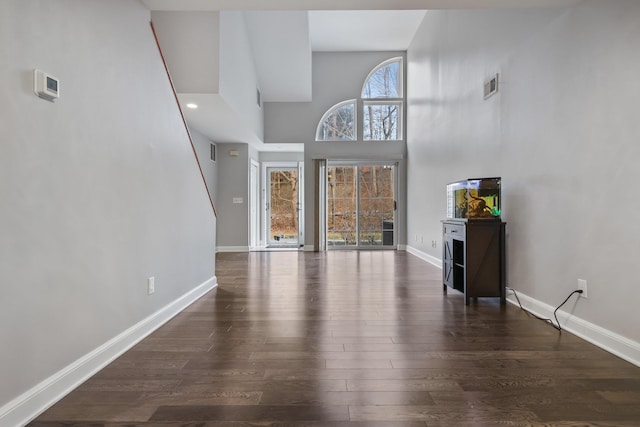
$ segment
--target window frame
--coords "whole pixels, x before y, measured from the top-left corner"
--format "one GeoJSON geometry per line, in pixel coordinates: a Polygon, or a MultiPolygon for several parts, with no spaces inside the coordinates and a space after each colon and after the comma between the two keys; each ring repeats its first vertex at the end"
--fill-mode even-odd
{"type": "MultiPolygon", "coordinates": [[[[395,56],[381,62],[370,70],[361,88],[359,97],[345,100],[334,105],[324,112],[316,128],[315,142],[360,142],[364,143],[377,141],[400,142],[405,141],[405,117],[406,95],[404,70],[406,57],[402,56],[395,56]],[[365,126],[365,121],[370,114],[366,114],[368,107],[382,107],[386,105],[392,105],[397,107],[397,119],[394,124],[397,128],[395,139],[375,139],[372,134],[368,136],[364,135],[372,126],[365,126]],[[353,126],[351,130],[354,134],[349,138],[337,138],[323,139],[319,138],[320,132],[330,116],[346,105],[351,105],[353,109],[353,126]],[[394,92],[398,92],[399,97],[383,96],[365,97],[365,88],[370,86],[371,79],[377,72],[393,64],[397,64],[396,88],[394,92]]],[[[383,129],[380,125],[376,133],[384,135],[383,129]]],[[[376,79],[376,83],[386,82],[386,79],[376,79]]],[[[390,87],[386,85],[377,85],[384,89],[390,87]]],[[[382,121],[373,123],[385,123],[382,121]]]]}
{"type": "Polygon", "coordinates": [[[322,116],[316,128],[315,141],[320,142],[354,142],[358,140],[358,99],[347,99],[349,100],[342,101],[334,105],[327,110],[322,116]],[[319,133],[326,119],[332,114],[339,109],[347,105],[353,105],[353,125],[352,132],[353,136],[352,138],[323,139],[319,139],[319,133]]]}
{"type": "Polygon", "coordinates": [[[362,128],[363,133],[362,138],[362,142],[389,141],[403,141],[404,137],[403,115],[404,115],[403,109],[404,101],[400,98],[371,98],[369,99],[363,99],[362,104],[362,113],[363,117],[362,128]],[[366,138],[366,131],[365,120],[367,115],[366,110],[367,106],[386,106],[388,105],[396,105],[398,110],[396,123],[397,127],[397,137],[392,139],[382,139],[366,138]]]}
{"type": "Polygon", "coordinates": [[[375,67],[370,71],[365,79],[360,92],[360,99],[365,100],[403,100],[405,96],[404,95],[405,90],[404,87],[404,58],[401,56],[397,56],[386,60],[382,62],[375,67]],[[398,75],[399,97],[364,97],[365,90],[371,78],[376,72],[394,62],[398,62],[399,66],[398,75]]]}

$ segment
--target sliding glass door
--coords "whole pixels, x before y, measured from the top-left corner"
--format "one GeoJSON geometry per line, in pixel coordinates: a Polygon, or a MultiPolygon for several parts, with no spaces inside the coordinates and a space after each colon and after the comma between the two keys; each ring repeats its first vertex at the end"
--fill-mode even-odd
{"type": "Polygon", "coordinates": [[[326,198],[326,231],[327,247],[331,248],[348,247],[365,247],[370,248],[395,246],[395,235],[394,231],[396,204],[395,199],[395,164],[389,163],[361,163],[329,162],[327,167],[326,198]]]}

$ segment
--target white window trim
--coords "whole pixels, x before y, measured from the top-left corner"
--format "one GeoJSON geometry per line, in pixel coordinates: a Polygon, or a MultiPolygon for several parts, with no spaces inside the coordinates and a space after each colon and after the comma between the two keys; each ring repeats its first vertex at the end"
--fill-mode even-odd
{"type": "Polygon", "coordinates": [[[338,103],[331,107],[324,113],[317,126],[315,134],[315,142],[346,142],[357,141],[358,129],[358,117],[357,113],[358,109],[357,99],[350,99],[338,103]],[[336,110],[347,104],[353,104],[354,114],[353,123],[353,133],[354,137],[351,139],[318,139],[318,135],[322,125],[327,117],[336,110]]]}
{"type": "Polygon", "coordinates": [[[400,99],[404,99],[404,73],[403,69],[404,65],[404,58],[401,56],[386,60],[379,64],[371,70],[365,79],[360,92],[360,98],[364,100],[383,100],[400,99]],[[363,96],[365,88],[368,83],[370,78],[380,69],[394,62],[399,62],[399,72],[398,81],[400,88],[400,98],[377,97],[369,98],[363,96]]]}
{"type": "Polygon", "coordinates": [[[363,99],[363,118],[365,115],[365,110],[368,105],[396,105],[398,108],[398,118],[397,122],[398,130],[398,137],[395,139],[366,139],[364,132],[364,118],[362,123],[363,131],[363,136],[362,134],[363,141],[369,142],[374,141],[382,141],[386,142],[391,141],[404,141],[404,123],[403,119],[404,111],[404,100],[401,98],[369,98],[367,99],[363,99]]]}

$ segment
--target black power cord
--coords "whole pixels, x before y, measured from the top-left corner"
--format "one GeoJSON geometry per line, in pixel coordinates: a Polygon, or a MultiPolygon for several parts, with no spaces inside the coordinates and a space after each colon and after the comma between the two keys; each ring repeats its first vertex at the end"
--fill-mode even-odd
{"type": "Polygon", "coordinates": [[[584,290],[575,290],[569,294],[567,298],[558,306],[555,309],[553,313],[556,323],[554,324],[552,320],[548,318],[544,318],[539,316],[532,312],[524,308],[521,303],[515,290],[511,288],[505,288],[513,292],[516,299],[520,308],[527,313],[540,320],[544,321],[552,326],[556,329],[561,332],[562,330],[561,326],[556,314],[559,309],[575,294],[582,294],[584,290]]]}

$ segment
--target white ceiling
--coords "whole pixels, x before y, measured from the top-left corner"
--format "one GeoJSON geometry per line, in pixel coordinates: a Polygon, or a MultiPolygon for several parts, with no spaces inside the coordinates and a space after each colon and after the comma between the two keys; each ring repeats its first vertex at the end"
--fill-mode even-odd
{"type": "Polygon", "coordinates": [[[531,8],[558,7],[575,5],[582,0],[141,0],[147,7],[153,10],[189,10],[193,11],[206,10],[355,10],[416,10],[439,9],[476,9],[499,8],[531,8]]]}
{"type": "Polygon", "coordinates": [[[426,11],[406,10],[347,10],[343,11],[309,11],[309,31],[312,51],[382,51],[407,50],[415,33],[423,19],[426,11]]]}
{"type": "Polygon", "coordinates": [[[402,10],[350,11],[245,11],[245,17],[254,55],[262,97],[265,102],[311,102],[311,53],[317,51],[406,51],[424,16],[425,11],[402,10]]]}
{"type": "MultiPolygon", "coordinates": [[[[243,10],[253,51],[262,99],[266,102],[311,102],[311,55],[313,51],[406,51],[424,17],[427,9],[482,9],[491,8],[564,7],[576,4],[581,0],[140,0],[151,10],[178,11],[204,11],[243,10]]],[[[215,111],[215,105],[204,104],[197,117],[189,117],[194,112],[184,111],[188,121],[201,124],[196,128],[213,140],[234,142],[241,141],[253,143],[260,150],[283,150],[275,144],[256,143],[255,135],[252,141],[248,141],[240,123],[235,134],[228,122],[214,119],[215,113],[208,122],[203,111],[215,111]]],[[[303,148],[296,144],[284,144],[299,152],[303,148]]]]}

